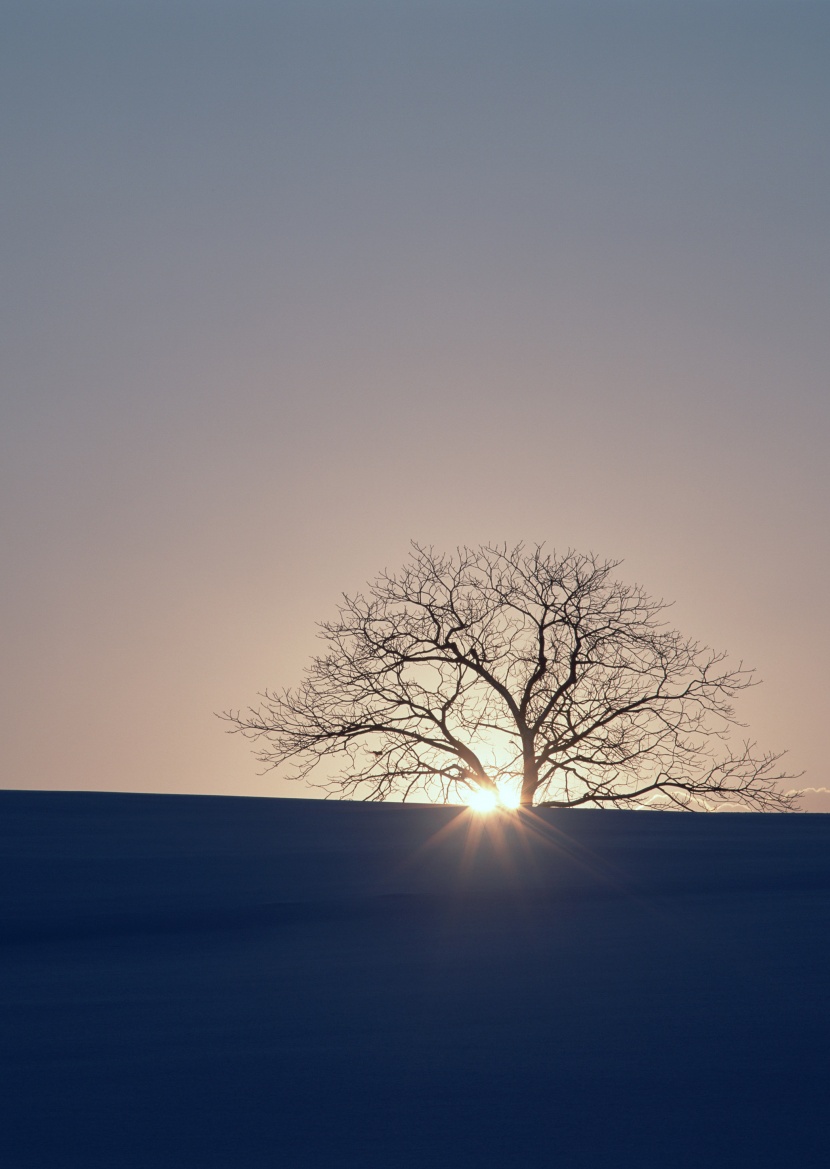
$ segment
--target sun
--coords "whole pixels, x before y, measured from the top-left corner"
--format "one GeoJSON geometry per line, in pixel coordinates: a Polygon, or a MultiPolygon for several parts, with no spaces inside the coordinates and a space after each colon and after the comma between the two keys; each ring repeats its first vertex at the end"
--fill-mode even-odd
{"type": "Polygon", "coordinates": [[[470,794],[467,800],[467,805],[474,811],[480,814],[487,814],[501,808],[513,809],[519,807],[519,800],[513,793],[499,792],[488,789],[478,789],[470,794]]]}
{"type": "Polygon", "coordinates": [[[496,809],[499,803],[498,796],[494,791],[486,789],[479,789],[470,794],[467,801],[469,807],[476,812],[484,814],[488,813],[496,809]]]}

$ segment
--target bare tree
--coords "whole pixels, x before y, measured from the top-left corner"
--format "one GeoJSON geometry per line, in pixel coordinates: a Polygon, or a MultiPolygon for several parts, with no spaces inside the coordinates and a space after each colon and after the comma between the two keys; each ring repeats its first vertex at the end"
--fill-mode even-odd
{"type": "Polygon", "coordinates": [[[759,754],[749,740],[733,751],[727,737],[737,723],[732,698],[754,683],[751,671],[669,628],[663,618],[667,605],[612,577],[619,564],[570,551],[562,555],[520,545],[464,548],[449,556],[415,544],[401,573],[383,572],[364,594],[344,598],[337,619],[319,626],[326,652],[314,659],[297,689],[262,693],[260,706],[226,714],[234,729],[260,744],[257,757],[270,768],[293,763],[295,778],[307,778],[323,763],[318,783],[333,794],[381,801],[394,794],[443,801],[465,800],[475,791],[514,792],[522,806],[562,807],[659,805],[703,809],[724,802],[759,809],[792,809],[798,793],[781,791],[778,783],[791,777],[776,770],[781,755],[759,754]]]}

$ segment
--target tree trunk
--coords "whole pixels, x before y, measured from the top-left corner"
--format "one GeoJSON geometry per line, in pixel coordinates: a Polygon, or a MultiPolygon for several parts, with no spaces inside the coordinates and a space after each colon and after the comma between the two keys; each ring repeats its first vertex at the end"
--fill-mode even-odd
{"type": "Polygon", "coordinates": [[[525,757],[523,769],[523,777],[520,800],[520,807],[532,807],[534,798],[538,785],[538,769],[536,765],[535,759],[525,757]]]}

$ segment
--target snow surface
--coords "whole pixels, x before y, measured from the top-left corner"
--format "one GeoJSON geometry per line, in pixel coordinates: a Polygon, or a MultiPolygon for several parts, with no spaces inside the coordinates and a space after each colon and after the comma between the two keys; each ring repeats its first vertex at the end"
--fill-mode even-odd
{"type": "Polygon", "coordinates": [[[827,1165],[830,981],[830,816],[578,812],[480,818],[458,809],[244,798],[0,792],[1,994],[0,1161],[6,1169],[176,1169],[510,1167],[710,1169],[721,1166],[802,1169],[827,1165]]]}

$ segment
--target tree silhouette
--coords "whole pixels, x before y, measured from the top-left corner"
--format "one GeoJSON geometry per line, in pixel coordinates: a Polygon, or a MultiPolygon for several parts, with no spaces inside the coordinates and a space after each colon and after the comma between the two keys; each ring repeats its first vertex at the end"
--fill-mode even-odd
{"type": "Polygon", "coordinates": [[[552,807],[661,805],[702,810],[724,802],[754,809],[788,810],[794,806],[798,793],[781,791],[780,754],[758,753],[751,741],[731,750],[727,738],[737,723],[731,700],[753,683],[753,672],[671,629],[664,620],[666,604],[613,577],[619,562],[598,560],[594,555],[489,545],[445,555],[413,543],[411,557],[399,573],[382,572],[363,594],[344,596],[337,618],[319,626],[326,650],[314,659],[297,689],[263,692],[260,706],[224,714],[237,731],[258,742],[258,757],[268,768],[293,763],[293,778],[313,778],[331,794],[381,801],[393,795],[463,803],[475,792],[512,793],[521,805],[552,807]]]}

